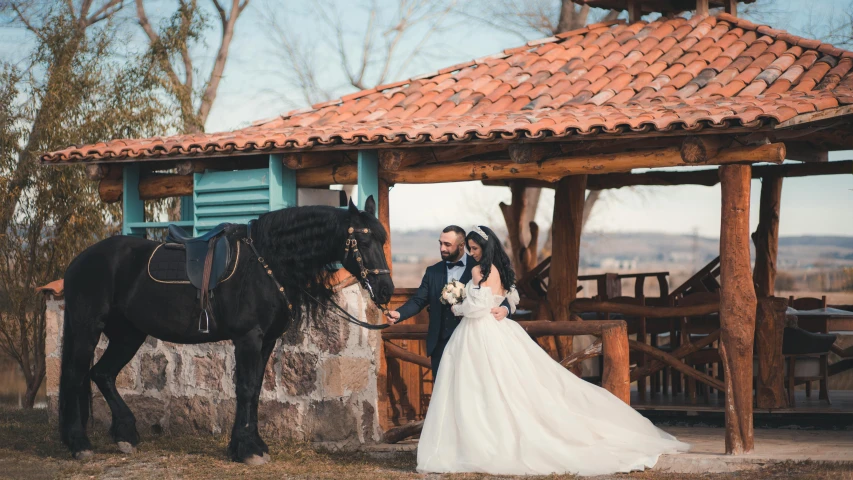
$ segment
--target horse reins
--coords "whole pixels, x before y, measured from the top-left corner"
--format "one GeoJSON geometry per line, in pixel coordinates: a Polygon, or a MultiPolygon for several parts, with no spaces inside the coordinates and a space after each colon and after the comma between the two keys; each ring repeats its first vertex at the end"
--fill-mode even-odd
{"type": "MultiPolygon", "coordinates": [[[[369,270],[363,264],[362,256],[358,250],[353,227],[349,227],[345,248],[344,263],[352,251],[361,270],[361,277],[360,282],[368,291],[374,303],[386,315],[388,310],[377,302],[367,276],[370,273],[390,275],[390,270],[384,269],[369,270]]],[[[277,289],[284,299],[290,313],[293,306],[289,299],[283,286],[278,282],[269,266],[254,245],[252,234],[252,226],[255,221],[251,220],[247,226],[247,236],[241,240],[249,246],[266,273],[274,283],[277,289]]],[[[338,314],[338,316],[349,322],[369,330],[379,330],[389,327],[389,324],[380,324],[376,325],[361,321],[348,312],[333,300],[329,299],[330,303],[344,315],[338,314]]],[[[299,287],[302,293],[319,305],[323,303],[302,287],[299,287]]],[[[369,233],[369,229],[364,228],[363,233],[369,233]]]]}

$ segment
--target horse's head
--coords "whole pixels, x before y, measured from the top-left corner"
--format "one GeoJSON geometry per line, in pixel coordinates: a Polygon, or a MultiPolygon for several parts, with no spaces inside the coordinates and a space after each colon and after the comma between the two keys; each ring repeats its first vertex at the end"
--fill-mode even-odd
{"type": "Polygon", "coordinates": [[[358,279],[362,285],[370,294],[375,303],[383,305],[389,302],[394,290],[394,286],[386,260],[384,252],[384,246],[387,240],[387,233],[376,217],[376,207],[374,199],[371,195],[365,202],[365,211],[360,211],[350,200],[349,209],[349,225],[344,258],[342,263],[345,268],[358,279]]]}

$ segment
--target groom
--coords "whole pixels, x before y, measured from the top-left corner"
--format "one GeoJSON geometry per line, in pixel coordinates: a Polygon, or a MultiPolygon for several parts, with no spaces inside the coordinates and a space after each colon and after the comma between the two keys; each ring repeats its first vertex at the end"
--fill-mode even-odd
{"type": "MultiPolygon", "coordinates": [[[[454,330],[460,324],[460,319],[451,312],[450,306],[440,302],[441,293],[445,285],[455,279],[466,285],[472,278],[471,272],[476,263],[473,257],[465,253],[465,231],[458,226],[450,225],[444,229],[439,239],[441,257],[442,261],[427,268],[419,288],[414,296],[397,310],[388,312],[388,317],[394,323],[410,318],[420,312],[425,306],[429,307],[429,324],[427,342],[427,353],[431,361],[432,372],[435,379],[443,351],[454,330]]],[[[505,300],[501,306],[492,309],[492,313],[497,320],[503,320],[509,313],[509,303],[505,300]]]]}

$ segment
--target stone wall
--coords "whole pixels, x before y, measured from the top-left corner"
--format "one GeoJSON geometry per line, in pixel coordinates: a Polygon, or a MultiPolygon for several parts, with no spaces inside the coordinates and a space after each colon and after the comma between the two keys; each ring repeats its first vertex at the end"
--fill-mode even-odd
{"type": "MultiPolygon", "coordinates": [[[[289,331],[277,343],[265,372],[259,410],[259,423],[262,434],[266,436],[325,443],[332,448],[379,441],[381,437],[377,405],[377,373],[380,363],[379,332],[362,329],[333,316],[304,323],[301,329],[289,331]]],[[[177,345],[149,337],[134,358],[122,371],[116,381],[119,392],[135,414],[140,433],[230,433],[236,402],[234,390],[235,357],[231,342],[196,345],[177,345]]],[[[58,394],[64,302],[60,296],[47,294],[47,369],[46,384],[51,420],[57,419],[58,394]]],[[[378,313],[358,284],[340,290],[338,302],[352,314],[364,320],[378,318],[378,313]]],[[[106,426],[110,423],[110,413],[97,387],[93,385],[93,415],[95,423],[106,426]]],[[[96,360],[106,349],[107,340],[103,335],[96,351],[96,360]]]]}

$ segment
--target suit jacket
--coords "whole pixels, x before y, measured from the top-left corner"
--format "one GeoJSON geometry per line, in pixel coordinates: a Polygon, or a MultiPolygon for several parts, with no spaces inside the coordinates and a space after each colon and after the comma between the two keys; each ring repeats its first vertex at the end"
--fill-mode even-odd
{"type": "MultiPolygon", "coordinates": [[[[427,352],[430,357],[440,340],[449,338],[460,322],[460,318],[453,315],[449,305],[442,304],[440,300],[441,292],[447,283],[447,268],[444,260],[427,268],[421,284],[414,296],[397,310],[400,314],[400,322],[417,314],[425,307],[429,306],[429,324],[427,342],[427,352]]],[[[473,277],[471,272],[476,263],[473,257],[467,255],[466,262],[466,267],[459,281],[465,285],[473,277]]],[[[505,300],[503,305],[510,311],[509,303],[505,300]]]]}

